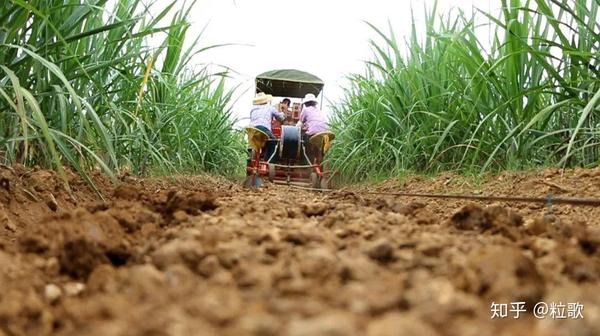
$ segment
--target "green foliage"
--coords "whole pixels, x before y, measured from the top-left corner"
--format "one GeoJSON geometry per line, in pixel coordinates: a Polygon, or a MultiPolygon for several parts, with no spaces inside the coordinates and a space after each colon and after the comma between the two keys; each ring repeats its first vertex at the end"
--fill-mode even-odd
{"type": "Polygon", "coordinates": [[[119,0],[109,6],[107,0],[30,0],[11,0],[0,3],[0,150],[0,159],[6,164],[17,163],[53,167],[61,173],[63,164],[77,169],[86,179],[88,169],[99,168],[111,176],[123,168],[136,174],[203,171],[231,174],[243,167],[239,153],[245,150],[241,137],[233,132],[228,107],[232,93],[224,89],[224,76],[211,74],[207,69],[193,70],[189,64],[192,57],[203,50],[197,47],[198,36],[189,50],[183,47],[189,25],[187,18],[193,3],[175,11],[176,1],[172,1],[153,18],[147,14],[154,5],[137,0],[119,0]],[[159,47],[148,46],[151,37],[167,36],[159,47]],[[167,17],[173,17],[169,25],[161,24],[167,17]]]}
{"type": "Polygon", "coordinates": [[[435,5],[432,11],[426,13],[426,36],[421,42],[413,22],[413,33],[406,42],[406,53],[392,33],[387,34],[372,25],[378,39],[370,41],[376,58],[367,64],[365,73],[350,75],[351,85],[347,88],[343,103],[336,109],[332,122],[338,138],[330,156],[336,169],[352,180],[359,180],[373,176],[396,175],[402,171],[433,172],[452,170],[467,172],[527,168],[546,165],[596,165],[600,157],[600,133],[598,129],[600,113],[600,0],[502,0],[502,15],[480,12],[489,22],[489,27],[476,26],[476,16],[467,17],[462,13],[437,17],[435,5]],[[492,39],[484,43],[477,32],[486,27],[492,30],[492,39]]]}

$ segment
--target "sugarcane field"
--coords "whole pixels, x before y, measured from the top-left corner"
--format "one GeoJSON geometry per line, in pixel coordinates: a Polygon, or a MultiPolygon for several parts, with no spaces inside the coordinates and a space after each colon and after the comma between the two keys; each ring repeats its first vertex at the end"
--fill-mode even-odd
{"type": "Polygon", "coordinates": [[[2,0],[0,10],[0,336],[25,335],[128,335],[453,336],[600,336],[600,0],[387,0],[359,1],[203,0],[2,0]]]}

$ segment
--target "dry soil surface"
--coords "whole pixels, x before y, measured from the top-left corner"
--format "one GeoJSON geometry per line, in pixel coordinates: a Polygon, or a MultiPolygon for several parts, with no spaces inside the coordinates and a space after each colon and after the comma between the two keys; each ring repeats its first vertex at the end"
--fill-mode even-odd
{"type": "Polygon", "coordinates": [[[366,190],[466,193],[507,195],[600,197],[600,170],[549,170],[532,173],[513,173],[484,177],[478,185],[454,175],[389,181],[377,186],[355,187],[324,194],[271,185],[259,190],[245,190],[237,183],[206,177],[183,177],[163,179],[121,178],[121,184],[115,187],[99,175],[94,178],[106,197],[102,202],[75,174],[70,174],[70,194],[53,172],[18,167],[0,168],[0,335],[401,335],[600,335],[600,208],[511,203],[489,203],[408,198],[366,194],[366,190]],[[538,302],[583,304],[582,319],[550,317],[537,319],[532,311],[538,302]],[[492,303],[508,305],[508,317],[492,319],[492,303]],[[524,302],[519,319],[514,318],[511,302],[524,302]]]}

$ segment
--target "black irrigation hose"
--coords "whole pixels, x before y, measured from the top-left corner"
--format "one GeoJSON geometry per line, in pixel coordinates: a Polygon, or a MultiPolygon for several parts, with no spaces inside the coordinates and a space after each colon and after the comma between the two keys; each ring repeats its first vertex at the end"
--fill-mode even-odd
{"type": "MultiPolygon", "coordinates": [[[[564,204],[580,206],[600,206],[600,199],[586,198],[555,198],[551,194],[546,197],[535,197],[503,196],[466,195],[454,194],[442,194],[420,193],[392,192],[370,192],[359,192],[356,194],[383,195],[391,196],[408,197],[433,198],[442,199],[461,199],[487,201],[523,202],[528,203],[542,203],[550,205],[555,204],[564,204]]],[[[333,192],[336,190],[330,189],[322,189],[308,188],[291,185],[290,186],[296,188],[313,191],[328,192],[333,192]]]]}

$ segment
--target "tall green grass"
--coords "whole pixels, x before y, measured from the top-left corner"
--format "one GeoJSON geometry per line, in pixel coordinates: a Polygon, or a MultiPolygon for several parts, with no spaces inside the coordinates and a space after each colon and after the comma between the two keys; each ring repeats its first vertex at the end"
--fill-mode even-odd
{"type": "Polygon", "coordinates": [[[365,73],[351,75],[343,103],[335,110],[332,124],[337,134],[336,143],[331,152],[333,167],[352,180],[394,175],[404,171],[433,172],[448,170],[476,173],[492,170],[529,168],[549,165],[576,166],[597,165],[600,158],[600,23],[599,0],[501,0],[501,13],[479,12],[469,17],[458,11],[438,16],[436,6],[426,13],[426,32],[422,38],[413,20],[412,35],[402,43],[392,34],[371,26],[377,38],[370,42],[376,57],[366,64],[365,73]],[[492,29],[491,40],[483,40],[485,29],[492,29]],[[478,25],[484,17],[487,25],[478,25]]]}
{"type": "Polygon", "coordinates": [[[238,135],[234,134],[228,108],[232,93],[224,88],[224,75],[211,73],[205,68],[194,70],[190,63],[192,57],[212,46],[198,47],[198,35],[188,49],[184,48],[189,26],[188,15],[194,3],[180,5],[174,0],[161,9],[156,4],[138,0],[87,0],[7,0],[0,4],[0,158],[6,164],[18,163],[56,168],[62,175],[63,165],[73,167],[85,177],[90,169],[100,168],[111,176],[124,168],[137,174],[164,173],[179,171],[206,171],[229,174],[243,166],[239,154],[244,148],[238,135]],[[151,40],[163,39],[158,47],[151,47],[151,40]],[[150,17],[149,11],[159,14],[150,17]]]}

